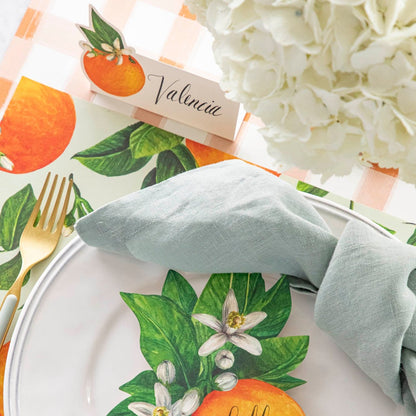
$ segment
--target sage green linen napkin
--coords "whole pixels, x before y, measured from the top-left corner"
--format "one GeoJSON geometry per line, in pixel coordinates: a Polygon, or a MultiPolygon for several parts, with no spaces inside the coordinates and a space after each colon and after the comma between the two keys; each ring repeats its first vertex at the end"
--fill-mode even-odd
{"type": "Polygon", "coordinates": [[[124,254],[130,254],[142,260],[158,263],[174,269],[197,272],[277,272],[292,275],[292,286],[317,293],[315,309],[315,319],[318,325],[332,336],[341,348],[396,402],[405,404],[409,415],[416,415],[416,320],[414,316],[416,308],[416,248],[386,237],[361,222],[349,222],[339,240],[333,237],[325,223],[309,202],[298,192],[274,175],[240,161],[228,161],[190,171],[111,203],[82,219],[76,225],[77,232],[87,244],[124,254]]]}

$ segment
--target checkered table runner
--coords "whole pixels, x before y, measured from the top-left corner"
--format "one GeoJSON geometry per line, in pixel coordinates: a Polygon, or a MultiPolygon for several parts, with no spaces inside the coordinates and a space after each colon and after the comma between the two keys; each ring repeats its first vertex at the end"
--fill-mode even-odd
{"type": "MultiPolygon", "coordinates": [[[[81,49],[78,45],[83,36],[74,23],[88,25],[88,3],[84,0],[32,0],[10,45],[0,65],[0,115],[3,113],[19,79],[23,75],[86,100],[126,114],[165,129],[178,123],[160,116],[91,92],[87,81],[82,72],[80,64],[81,49]]],[[[137,52],[217,81],[222,74],[214,61],[211,49],[212,38],[207,30],[199,24],[183,4],[183,0],[95,0],[90,1],[100,13],[122,31],[129,45],[134,47],[137,52]]],[[[350,175],[343,177],[334,177],[323,183],[318,175],[294,168],[283,173],[288,176],[299,179],[339,195],[400,218],[405,221],[416,222],[416,188],[397,179],[397,171],[376,168],[356,167],[350,175]]],[[[266,167],[277,168],[267,153],[266,145],[259,132],[260,122],[255,116],[247,115],[235,143],[185,126],[182,134],[192,139],[266,167]]]]}

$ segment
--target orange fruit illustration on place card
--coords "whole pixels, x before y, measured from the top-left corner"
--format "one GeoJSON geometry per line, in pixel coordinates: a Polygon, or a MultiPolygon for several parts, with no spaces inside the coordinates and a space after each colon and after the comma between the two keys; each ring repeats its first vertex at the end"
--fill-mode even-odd
{"type": "Polygon", "coordinates": [[[85,52],[83,58],[84,69],[91,81],[102,90],[110,94],[118,96],[127,96],[132,95],[140,91],[144,84],[145,76],[142,68],[135,58],[129,55],[121,55],[117,58],[113,60],[108,60],[106,55],[100,54],[98,50],[94,49],[93,52],[85,52]]]}
{"type": "Polygon", "coordinates": [[[256,379],[243,379],[238,381],[237,385],[231,391],[213,391],[207,395],[193,416],[278,416],[305,416],[304,412],[296,402],[282,390],[267,383],[256,379]]]}
{"type": "Polygon", "coordinates": [[[79,26],[88,41],[79,43],[84,50],[82,57],[82,63],[85,73],[92,83],[93,83],[102,90],[112,95],[119,96],[129,96],[135,94],[141,90],[145,83],[145,75],[142,67],[139,63],[133,56],[135,50],[124,46],[123,38],[119,31],[101,18],[92,6],[90,12],[91,28],[79,26]]]}
{"type": "Polygon", "coordinates": [[[71,140],[76,122],[76,116],[74,104],[71,97],[67,94],[27,78],[22,77],[0,123],[0,170],[12,173],[24,173],[31,172],[44,167],[51,163],[61,155],[71,140]]]}

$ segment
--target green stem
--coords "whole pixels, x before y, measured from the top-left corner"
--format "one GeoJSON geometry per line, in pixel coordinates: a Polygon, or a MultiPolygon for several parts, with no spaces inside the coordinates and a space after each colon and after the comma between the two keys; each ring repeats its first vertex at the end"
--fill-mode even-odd
{"type": "Polygon", "coordinates": [[[243,309],[241,312],[243,315],[247,312],[246,311],[248,304],[248,300],[250,285],[250,280],[251,274],[249,273],[248,275],[246,289],[245,297],[245,301],[243,309]]]}
{"type": "Polygon", "coordinates": [[[350,200],[349,209],[354,210],[354,201],[352,200],[350,200]]]}
{"type": "Polygon", "coordinates": [[[80,204],[82,204],[85,209],[86,214],[89,213],[93,212],[93,209],[89,203],[86,199],[81,197],[79,200],[80,204]]]}
{"type": "MultiPolygon", "coordinates": [[[[73,226],[76,221],[75,215],[76,213],[78,218],[81,218],[89,213],[93,211],[93,209],[90,204],[86,199],[81,196],[80,190],[77,185],[73,181],[73,188],[75,197],[73,207],[72,205],[71,211],[67,214],[65,224],[67,226],[73,226]]],[[[72,175],[69,177],[73,179],[72,175]]]]}

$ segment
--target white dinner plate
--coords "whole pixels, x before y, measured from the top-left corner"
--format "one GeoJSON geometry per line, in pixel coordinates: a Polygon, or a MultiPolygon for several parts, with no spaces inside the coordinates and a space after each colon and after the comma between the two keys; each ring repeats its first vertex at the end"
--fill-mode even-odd
{"type": "MultiPolygon", "coordinates": [[[[12,338],[7,362],[4,387],[5,416],[104,416],[117,404],[128,396],[117,388],[148,367],[139,349],[139,324],[132,312],[121,299],[119,292],[129,292],[159,295],[168,269],[106,252],[86,246],[79,238],[75,238],[50,265],[37,283],[25,305],[12,338]]],[[[310,335],[310,345],[306,359],[290,375],[304,379],[308,383],[287,392],[300,404],[307,416],[391,416],[406,415],[403,408],[394,404],[335,344],[330,337],[321,331],[313,322],[314,296],[292,292],[293,307],[289,320],[280,336],[310,335]]],[[[367,223],[386,236],[392,238],[386,231],[359,215],[333,203],[305,194],[330,227],[335,236],[339,236],[348,220],[357,219],[367,223]]],[[[186,277],[199,294],[209,276],[184,273],[186,277]]],[[[266,275],[264,279],[269,287],[275,282],[278,276],[266,275]]]]}

